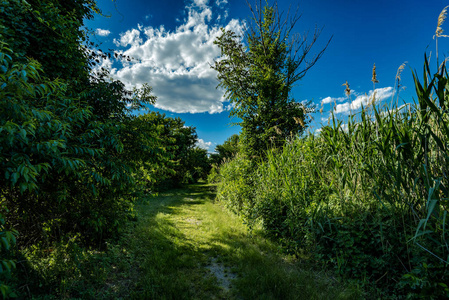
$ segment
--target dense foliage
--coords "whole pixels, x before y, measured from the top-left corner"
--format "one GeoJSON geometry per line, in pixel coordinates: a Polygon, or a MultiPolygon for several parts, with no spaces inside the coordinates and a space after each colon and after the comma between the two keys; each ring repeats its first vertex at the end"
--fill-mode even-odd
{"type": "Polygon", "coordinates": [[[288,42],[297,19],[287,26],[275,8],[254,11],[254,24],[245,37],[246,48],[234,33],[225,30],[216,42],[224,57],[215,64],[221,83],[234,106],[232,114],[242,119],[242,133],[231,137],[209,158],[206,150],[198,148],[195,128],[186,126],[182,120],[153,112],[133,116],[132,111],[154,103],[156,99],[149,84],[128,92],[123,83],[109,79],[107,71],[92,72],[98,56],[107,55],[95,49],[82,28],[84,20],[99,12],[94,0],[7,0],[0,2],[0,213],[0,291],[3,297],[31,297],[40,293],[51,293],[58,297],[83,297],[83,288],[78,286],[76,294],[64,294],[66,276],[85,276],[95,281],[95,266],[85,269],[82,261],[87,252],[107,247],[107,240],[118,237],[127,221],[133,218],[134,200],[162,189],[206,179],[213,163],[213,180],[220,178],[218,197],[228,207],[242,216],[250,227],[261,223],[266,233],[281,243],[287,251],[300,255],[305,254],[366,286],[378,298],[449,297],[449,253],[447,228],[449,145],[448,87],[449,77],[445,62],[433,73],[426,57],[422,79],[414,72],[418,104],[392,108],[371,106],[350,117],[345,127],[336,118],[317,135],[297,138],[305,129],[312,106],[298,103],[291,96],[292,87],[322,55],[322,51],[301,69],[303,63],[317,37],[309,44],[295,44],[295,39],[288,42]]]}
{"type": "Polygon", "coordinates": [[[238,153],[240,148],[239,143],[239,135],[235,134],[234,134],[226,140],[221,144],[216,146],[215,149],[215,153],[211,154],[210,158],[212,163],[216,165],[220,165],[222,163],[226,160],[228,160],[232,158],[238,153]]]}
{"type": "Polygon", "coordinates": [[[356,279],[368,289],[375,289],[367,298],[443,298],[449,296],[448,281],[449,255],[447,223],[448,206],[449,126],[447,86],[448,73],[444,63],[435,74],[431,72],[426,58],[422,80],[414,73],[418,104],[392,108],[371,106],[363,109],[359,114],[350,116],[345,130],[341,122],[332,117],[331,124],[323,128],[320,134],[299,138],[285,146],[282,151],[271,150],[267,154],[267,160],[260,163],[254,172],[246,172],[251,161],[238,156],[220,169],[222,181],[219,186],[219,197],[228,207],[241,214],[250,225],[260,221],[268,234],[282,243],[287,250],[299,255],[306,254],[327,265],[334,267],[339,274],[356,279]]]}
{"type": "Polygon", "coordinates": [[[185,126],[185,122],[178,118],[170,118],[162,114],[155,112],[151,112],[139,116],[131,120],[128,127],[130,134],[127,141],[130,145],[126,151],[128,157],[127,161],[135,161],[139,184],[143,189],[151,191],[157,191],[165,188],[174,187],[178,187],[183,184],[196,182],[200,179],[206,179],[210,169],[209,159],[207,155],[207,150],[196,147],[197,135],[194,127],[185,126]]]}
{"type": "Polygon", "coordinates": [[[303,132],[310,120],[308,114],[314,110],[310,103],[298,103],[292,97],[291,92],[295,82],[304,77],[306,73],[320,58],[327,46],[316,56],[309,60],[309,52],[319,36],[319,31],[315,33],[309,44],[304,38],[291,34],[300,16],[286,16],[284,20],[276,5],[272,6],[266,6],[262,12],[258,6],[253,12],[254,16],[252,25],[247,32],[243,41],[233,32],[222,29],[222,34],[215,42],[221,50],[222,58],[216,62],[213,68],[218,71],[219,86],[225,89],[227,98],[234,104],[231,115],[240,118],[242,130],[240,137],[242,141],[242,149],[248,156],[262,156],[267,148],[282,146],[286,140],[303,132]]]}
{"type": "Polygon", "coordinates": [[[84,247],[97,248],[105,247],[105,240],[118,236],[127,220],[133,217],[133,204],[137,196],[154,191],[159,187],[191,182],[205,177],[210,168],[206,151],[195,147],[197,136],[194,128],[185,126],[183,121],[152,113],[136,117],[132,112],[155,102],[151,87],[146,85],[128,92],[121,81],[109,80],[107,70],[93,71],[93,67],[100,56],[107,55],[93,48],[82,28],[84,20],[98,11],[95,1],[8,0],[0,2],[0,100],[0,217],[0,291],[4,297],[41,292],[60,286],[66,270],[76,273],[80,266],[76,262],[84,247]],[[20,257],[19,273],[13,271],[16,258],[20,257]]]}

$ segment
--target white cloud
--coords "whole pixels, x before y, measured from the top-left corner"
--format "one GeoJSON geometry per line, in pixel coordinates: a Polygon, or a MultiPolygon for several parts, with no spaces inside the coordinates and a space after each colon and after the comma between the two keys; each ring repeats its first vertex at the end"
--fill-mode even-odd
{"type": "Polygon", "coordinates": [[[221,6],[222,4],[226,4],[229,2],[226,0],[216,0],[216,4],[217,6],[221,6]]]}
{"type": "Polygon", "coordinates": [[[331,97],[327,97],[321,100],[321,104],[326,104],[331,103],[333,102],[333,98],[331,97]]]}
{"type": "Polygon", "coordinates": [[[113,41],[117,47],[121,46],[125,47],[129,45],[133,46],[137,46],[136,47],[142,43],[142,39],[140,37],[140,31],[137,29],[133,29],[120,34],[120,40],[114,39],[114,41],[113,41]]]}
{"type": "Polygon", "coordinates": [[[206,150],[209,152],[210,150],[211,145],[212,147],[212,142],[206,142],[202,139],[198,139],[197,143],[196,144],[198,147],[206,150]]]}
{"type": "Polygon", "coordinates": [[[349,101],[341,104],[336,105],[335,113],[348,113],[352,110],[353,112],[359,109],[363,106],[365,107],[374,100],[376,104],[384,100],[393,96],[394,92],[393,87],[387,87],[383,88],[379,88],[374,91],[370,91],[369,94],[359,95],[353,100],[350,103],[349,101]]]}
{"type": "Polygon", "coordinates": [[[327,97],[323,99],[322,98],[321,103],[322,105],[336,102],[342,102],[348,99],[346,98],[348,97],[341,97],[335,98],[331,97],[327,97]]]}
{"type": "Polygon", "coordinates": [[[343,131],[348,132],[349,128],[348,124],[346,123],[344,123],[340,125],[340,127],[343,131]]]}
{"type": "MultiPolygon", "coordinates": [[[[244,24],[237,20],[232,20],[225,24],[211,24],[218,19],[217,12],[212,12],[212,8],[208,5],[210,0],[194,0],[187,8],[188,16],[174,31],[167,31],[163,26],[157,27],[139,25],[121,34],[119,39],[113,39],[116,46],[126,48],[119,52],[124,55],[133,58],[131,62],[124,60],[120,61],[122,67],[111,70],[111,75],[125,83],[128,88],[145,83],[149,83],[158,99],[155,106],[161,109],[179,113],[197,113],[201,112],[218,113],[226,109],[223,104],[226,100],[223,96],[223,90],[215,88],[218,84],[216,72],[209,67],[220,55],[220,49],[212,42],[221,34],[220,27],[235,31],[242,36],[244,24]]],[[[226,3],[220,0],[220,4],[226,3]]]]}
{"type": "Polygon", "coordinates": [[[103,37],[110,35],[111,33],[111,31],[105,29],[97,28],[96,30],[96,34],[100,36],[105,36],[103,37]]]}
{"type": "Polygon", "coordinates": [[[210,0],[193,0],[194,5],[201,7],[206,7],[209,1],[210,0]]]}

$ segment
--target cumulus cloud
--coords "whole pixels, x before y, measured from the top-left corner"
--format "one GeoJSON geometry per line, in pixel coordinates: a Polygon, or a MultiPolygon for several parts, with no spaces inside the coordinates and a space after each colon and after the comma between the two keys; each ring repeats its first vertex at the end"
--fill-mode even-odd
{"type": "Polygon", "coordinates": [[[140,31],[137,29],[133,29],[120,34],[120,40],[114,39],[114,43],[117,47],[121,46],[125,47],[129,45],[132,46],[136,46],[136,47],[141,44],[143,40],[140,37],[140,31]]]}
{"type": "Polygon", "coordinates": [[[336,102],[342,102],[348,99],[346,98],[348,97],[341,97],[335,98],[331,97],[327,97],[323,99],[322,98],[321,103],[322,105],[336,102]]]}
{"type": "Polygon", "coordinates": [[[361,108],[363,106],[367,107],[368,103],[373,102],[373,98],[376,104],[388,98],[392,97],[394,91],[393,87],[387,87],[383,88],[379,88],[374,91],[370,91],[368,95],[361,95],[357,96],[355,100],[350,103],[348,102],[340,104],[337,104],[336,109],[336,113],[347,113],[351,111],[354,111],[361,108]]]}
{"type": "Polygon", "coordinates": [[[341,97],[337,98],[327,97],[321,100],[321,104],[327,104],[336,102],[340,102],[347,101],[336,105],[335,109],[335,113],[339,114],[340,113],[348,113],[352,110],[353,112],[359,109],[363,106],[365,107],[374,100],[376,104],[381,102],[386,99],[392,97],[394,93],[393,87],[385,87],[383,88],[379,88],[372,91],[372,90],[367,94],[362,95],[358,93],[354,92],[352,96],[356,96],[356,98],[350,102],[347,97],[341,97]]]}
{"type": "MultiPolygon", "coordinates": [[[[139,25],[120,34],[120,38],[113,40],[117,47],[124,47],[118,52],[131,58],[131,62],[125,59],[120,60],[121,66],[111,70],[111,75],[125,83],[128,88],[145,83],[149,83],[158,99],[155,105],[158,108],[179,113],[197,113],[201,112],[218,113],[228,108],[223,97],[224,91],[216,88],[218,84],[216,72],[209,67],[221,54],[219,48],[212,42],[221,34],[220,27],[235,31],[238,34],[243,35],[243,24],[239,21],[234,19],[225,24],[216,23],[222,16],[218,13],[224,9],[215,8],[212,12],[212,6],[209,6],[209,0],[194,0],[186,8],[188,13],[186,18],[174,31],[168,31],[162,26],[156,27],[139,25]]],[[[222,0],[217,2],[223,5],[227,2],[222,0]]]]}
{"type": "Polygon", "coordinates": [[[97,28],[96,30],[96,34],[100,36],[105,36],[103,37],[110,35],[111,33],[111,31],[105,29],[97,28]]]}
{"type": "Polygon", "coordinates": [[[331,97],[327,97],[321,100],[321,104],[326,104],[331,103],[333,102],[333,98],[331,97]]]}
{"type": "Polygon", "coordinates": [[[219,6],[224,5],[222,4],[226,4],[229,2],[226,0],[216,0],[216,5],[219,6]]]}
{"type": "Polygon", "coordinates": [[[198,139],[197,143],[196,144],[199,148],[206,149],[204,150],[210,151],[210,147],[212,146],[212,142],[206,142],[202,139],[198,139]]]}

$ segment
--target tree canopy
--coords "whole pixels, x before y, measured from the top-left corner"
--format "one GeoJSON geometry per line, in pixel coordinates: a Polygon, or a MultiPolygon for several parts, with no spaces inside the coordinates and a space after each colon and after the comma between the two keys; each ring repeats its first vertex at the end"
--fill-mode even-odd
{"type": "Polygon", "coordinates": [[[225,95],[234,106],[230,114],[241,119],[242,131],[241,135],[243,151],[250,156],[262,156],[265,150],[271,146],[278,147],[282,146],[287,139],[303,132],[310,121],[308,114],[315,109],[310,103],[299,103],[292,96],[292,89],[295,83],[306,75],[307,71],[313,66],[323,54],[329,43],[316,55],[309,59],[311,49],[320,35],[320,31],[316,29],[310,42],[305,36],[299,36],[293,32],[299,18],[298,13],[290,17],[290,12],[284,17],[279,11],[276,3],[271,6],[267,4],[262,10],[260,0],[259,6],[251,7],[252,15],[251,24],[243,37],[239,37],[233,31],[222,29],[222,35],[217,38],[215,42],[220,48],[222,56],[212,67],[218,72],[219,86],[225,89],[225,95]]]}
{"type": "Polygon", "coordinates": [[[7,210],[6,225],[14,224],[20,235],[17,243],[21,247],[41,241],[50,242],[59,241],[71,236],[80,235],[82,243],[100,245],[104,239],[118,233],[123,220],[131,216],[133,197],[142,186],[148,186],[144,178],[153,183],[148,189],[154,188],[156,177],[159,183],[169,178],[176,182],[183,180],[188,172],[193,180],[198,179],[189,157],[198,156],[195,146],[197,136],[194,128],[185,126],[183,121],[153,114],[137,117],[131,111],[156,103],[150,86],[145,84],[139,89],[128,91],[122,82],[108,78],[107,71],[93,73],[93,67],[102,55],[88,39],[88,34],[83,28],[83,22],[99,12],[95,1],[8,0],[0,2],[0,38],[0,136],[0,168],[6,171],[0,175],[0,205],[7,210]],[[161,172],[166,174],[158,179],[161,172]]]}
{"type": "Polygon", "coordinates": [[[218,145],[214,148],[216,153],[211,154],[211,159],[213,164],[217,166],[224,162],[224,160],[228,159],[232,159],[239,151],[240,148],[239,143],[239,135],[235,134],[225,140],[222,145],[218,145]]]}

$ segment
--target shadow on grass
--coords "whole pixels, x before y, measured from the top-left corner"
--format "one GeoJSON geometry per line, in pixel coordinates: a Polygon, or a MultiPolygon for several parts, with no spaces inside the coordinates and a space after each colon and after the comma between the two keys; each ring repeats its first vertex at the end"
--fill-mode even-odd
{"type": "Polygon", "coordinates": [[[130,263],[137,271],[121,269],[121,273],[128,273],[128,280],[133,282],[132,288],[122,286],[122,290],[114,296],[138,299],[225,299],[226,295],[217,285],[216,279],[207,272],[204,267],[208,262],[208,257],[197,250],[195,245],[196,241],[181,231],[179,224],[172,219],[179,216],[183,206],[202,205],[214,198],[213,188],[206,185],[193,185],[186,188],[174,190],[160,194],[158,197],[147,199],[144,204],[138,206],[139,218],[137,225],[128,232],[122,240],[121,245],[128,250],[132,257],[130,263]]]}
{"type": "Polygon", "coordinates": [[[276,246],[257,234],[250,236],[238,218],[222,210],[220,206],[212,204],[215,198],[215,190],[212,185],[196,184],[183,189],[174,190],[149,200],[149,204],[140,206],[141,217],[144,218],[144,228],[135,229],[132,247],[142,273],[132,296],[136,298],[187,299],[360,299],[360,293],[354,288],[347,289],[324,274],[305,269],[293,260],[289,260],[277,254],[276,246]],[[233,288],[229,292],[220,287],[217,280],[206,267],[212,262],[220,264],[230,271],[229,276],[237,275],[235,280],[231,280],[233,288]],[[181,221],[186,219],[189,210],[192,210],[192,217],[187,220],[198,226],[197,230],[191,237],[182,232],[181,221]],[[193,216],[198,217],[198,209],[208,214],[201,214],[201,220],[196,220],[193,216]],[[203,230],[207,232],[200,236],[193,235],[203,230]],[[181,220],[173,221],[173,217],[180,217],[181,220]]]}
{"type": "MultiPolygon", "coordinates": [[[[72,268],[67,268],[67,253],[55,256],[62,263],[52,262],[53,268],[49,274],[61,277],[46,280],[47,282],[62,282],[39,297],[43,299],[77,298],[82,299],[337,299],[361,299],[354,289],[346,289],[332,280],[325,274],[310,271],[293,260],[278,254],[277,246],[263,238],[257,231],[250,235],[245,226],[239,218],[223,209],[219,203],[215,203],[215,186],[203,184],[196,184],[180,189],[168,191],[157,196],[144,199],[136,207],[139,216],[137,222],[129,223],[120,240],[108,242],[106,252],[83,250],[78,259],[71,259],[72,268]],[[67,272],[77,270],[72,274],[67,272]]],[[[40,299],[36,293],[32,293],[36,299],[40,299]]]]}

